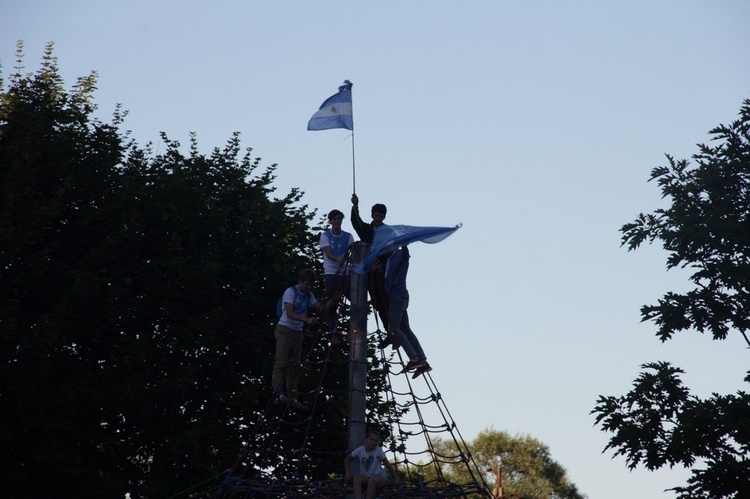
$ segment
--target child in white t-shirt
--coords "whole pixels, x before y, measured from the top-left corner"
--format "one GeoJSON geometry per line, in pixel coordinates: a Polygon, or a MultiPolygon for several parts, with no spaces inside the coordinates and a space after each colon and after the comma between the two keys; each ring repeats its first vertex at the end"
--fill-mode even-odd
{"type": "Polygon", "coordinates": [[[380,435],[376,430],[371,430],[366,433],[365,445],[359,447],[346,456],[344,463],[346,472],[345,483],[352,482],[356,499],[363,499],[362,490],[364,484],[367,488],[367,499],[373,499],[379,491],[386,487],[388,482],[386,473],[383,466],[387,469],[394,482],[398,484],[399,478],[394,468],[388,460],[382,448],[378,445],[380,441],[380,435]],[[359,474],[352,476],[350,462],[355,459],[359,462],[359,474]]]}

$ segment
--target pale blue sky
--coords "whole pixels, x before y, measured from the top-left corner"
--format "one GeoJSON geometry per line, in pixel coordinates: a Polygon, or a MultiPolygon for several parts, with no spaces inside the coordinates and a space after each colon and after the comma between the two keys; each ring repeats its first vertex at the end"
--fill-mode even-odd
{"type": "Polygon", "coordinates": [[[663,489],[683,483],[685,471],[627,471],[624,460],[601,453],[607,440],[589,414],[599,394],[624,395],[643,362],[669,359],[688,371],[684,380],[702,396],[741,389],[749,353],[738,334],[721,343],[695,333],[663,344],[654,337],[654,325],[640,323],[639,308],[669,290],[687,290],[686,273],[665,272],[666,252],[651,246],[630,254],[620,246],[619,226],[662,204],[657,186],[647,182],[651,168],[665,163],[664,153],[687,159],[715,125],[734,120],[743,100],[750,97],[750,3],[743,1],[425,1],[97,1],[5,0],[0,6],[0,58],[6,78],[13,70],[16,39],[26,41],[26,71],[37,70],[45,43],[52,40],[67,87],[92,70],[99,72],[99,116],[106,120],[118,102],[131,111],[124,125],[142,145],[151,140],[158,149],[160,130],[187,145],[189,131],[196,131],[202,151],[223,146],[234,130],[265,164],[279,163],[277,186],[281,194],[296,186],[305,192],[305,202],[323,213],[337,207],[348,215],[352,188],[351,139],[347,130],[306,132],[306,121],[346,78],[353,82],[357,187],[364,209],[379,201],[389,206],[388,224],[464,226],[440,245],[414,245],[410,280],[412,323],[434,368],[432,376],[465,439],[487,427],[531,435],[549,444],[553,458],[563,464],[578,487],[592,499],[669,498],[663,489]]]}

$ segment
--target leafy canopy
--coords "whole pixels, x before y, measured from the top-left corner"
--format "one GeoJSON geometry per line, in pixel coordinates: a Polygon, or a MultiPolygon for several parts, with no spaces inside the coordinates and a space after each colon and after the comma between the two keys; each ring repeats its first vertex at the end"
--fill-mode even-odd
{"type": "MultiPolygon", "coordinates": [[[[725,340],[731,333],[740,334],[749,345],[747,331],[750,324],[750,100],[745,100],[738,119],[730,125],[721,125],[711,130],[713,145],[699,144],[692,163],[667,156],[668,165],[652,169],[651,180],[656,180],[664,198],[670,199],[671,207],[639,215],[634,222],[622,226],[622,242],[632,251],[643,243],[659,241],[668,253],[667,268],[691,268],[694,288],[683,294],[668,292],[657,304],[641,307],[643,321],[651,320],[658,326],[657,337],[664,341],[683,331],[709,332],[714,340],[725,340]]],[[[750,498],[750,397],[743,391],[730,395],[715,394],[705,400],[692,396],[679,377],[684,371],[666,362],[645,364],[631,391],[625,397],[600,396],[593,412],[603,430],[614,434],[606,447],[623,456],[631,469],[641,464],[651,470],[679,465],[691,468],[692,474],[686,485],[674,487],[680,498],[750,498]]],[[[744,381],[750,383],[750,371],[744,381]]]]}
{"type": "MultiPolygon", "coordinates": [[[[485,429],[467,446],[479,469],[487,470],[486,482],[494,487],[498,487],[496,469],[501,471],[503,497],[519,497],[531,499],[581,499],[585,497],[570,480],[564,467],[552,459],[548,446],[528,435],[519,435],[513,436],[505,432],[492,429],[485,429]]],[[[440,471],[447,481],[454,483],[470,483],[472,479],[464,463],[453,464],[439,464],[440,471]]],[[[447,456],[456,454],[455,444],[451,441],[437,438],[433,440],[434,452],[436,456],[447,456]]],[[[434,479],[437,472],[431,467],[425,467],[426,479],[434,479]]]]}
{"type": "MultiPolygon", "coordinates": [[[[143,149],[118,129],[125,115],[118,107],[110,124],[93,117],[96,73],[79,79],[70,92],[64,89],[51,43],[47,46],[39,71],[23,74],[23,44],[18,43],[16,72],[0,84],[0,378],[0,488],[11,497],[54,497],[63,491],[70,497],[167,497],[223,472],[236,459],[245,427],[269,399],[276,300],[303,268],[319,266],[313,217],[297,189],[279,198],[272,197],[275,166],[260,167],[260,159],[241,149],[238,134],[234,134],[224,147],[202,155],[192,134],[188,154],[164,134],[165,152],[155,155],[148,145],[143,149]]],[[[338,413],[346,400],[330,405],[338,413]]]]}

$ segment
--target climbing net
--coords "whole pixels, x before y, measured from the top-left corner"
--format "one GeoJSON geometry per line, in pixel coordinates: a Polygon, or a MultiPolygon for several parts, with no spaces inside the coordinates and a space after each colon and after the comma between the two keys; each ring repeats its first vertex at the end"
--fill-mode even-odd
{"type": "MultiPolygon", "coordinates": [[[[299,399],[308,402],[307,411],[281,403],[273,396],[246,427],[242,449],[231,468],[224,474],[221,484],[192,497],[211,497],[215,499],[294,497],[341,498],[352,490],[343,482],[343,460],[351,421],[348,414],[336,413],[335,408],[342,408],[341,399],[350,395],[350,365],[358,356],[344,351],[343,344],[332,344],[321,331],[306,331],[302,360],[298,368],[303,370],[299,399]]],[[[430,372],[417,376],[402,372],[405,363],[400,350],[382,347],[387,337],[379,328],[366,336],[369,357],[368,392],[371,378],[382,391],[380,412],[368,407],[369,423],[385,427],[383,448],[400,477],[400,485],[387,487],[379,496],[406,498],[493,497],[484,478],[484,471],[478,468],[430,372]],[[461,476],[470,478],[465,483],[451,483],[446,470],[465,469],[461,476]],[[435,445],[438,438],[449,445],[435,445]]],[[[351,266],[348,254],[339,271],[351,266]]]]}

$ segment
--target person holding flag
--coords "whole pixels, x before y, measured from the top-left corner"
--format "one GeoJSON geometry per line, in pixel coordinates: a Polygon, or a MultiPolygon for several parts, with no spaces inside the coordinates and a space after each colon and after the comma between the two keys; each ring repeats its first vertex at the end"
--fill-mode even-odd
{"type": "MultiPolygon", "coordinates": [[[[352,194],[351,222],[354,229],[361,241],[368,244],[372,244],[376,233],[384,224],[387,213],[387,208],[384,204],[378,203],[372,206],[371,211],[372,222],[368,224],[362,220],[359,211],[359,200],[357,194],[352,194]]],[[[384,328],[388,328],[388,308],[384,277],[384,269],[387,257],[379,258],[379,265],[377,265],[369,272],[368,286],[369,292],[375,309],[382,322],[384,328]]],[[[384,348],[393,342],[390,336],[380,343],[380,348],[384,348]]]]}

